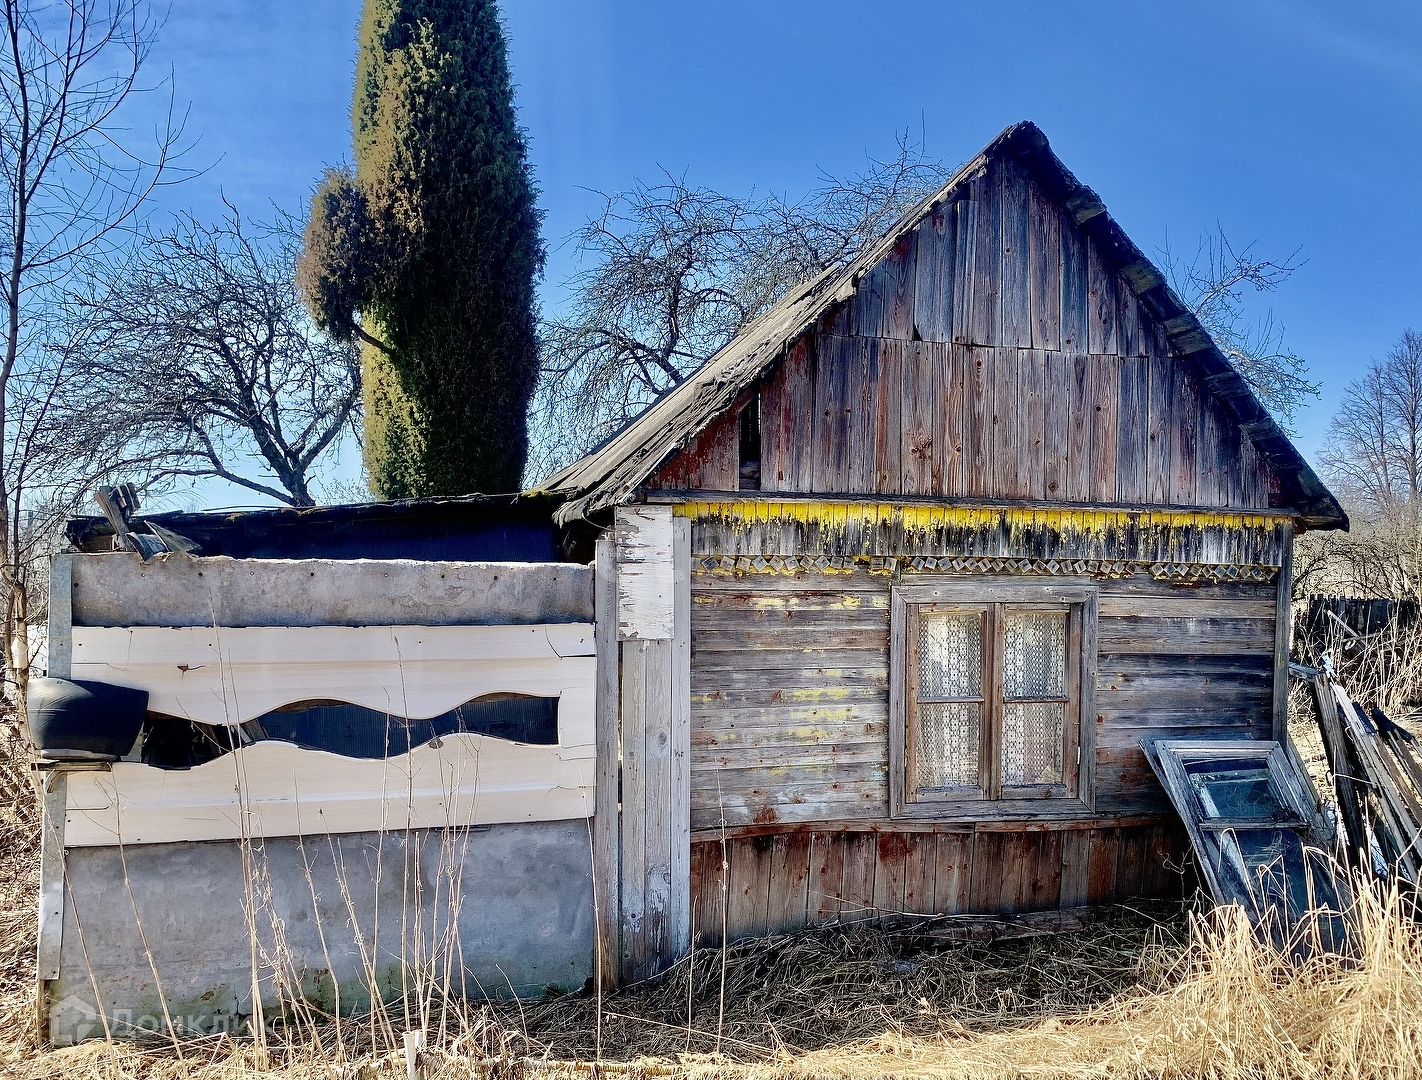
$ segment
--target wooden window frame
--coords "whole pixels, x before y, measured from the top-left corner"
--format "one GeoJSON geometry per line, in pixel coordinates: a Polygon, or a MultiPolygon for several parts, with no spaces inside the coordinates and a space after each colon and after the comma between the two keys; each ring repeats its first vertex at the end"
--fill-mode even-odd
{"type": "Polygon", "coordinates": [[[1097,587],[981,581],[976,583],[894,586],[891,590],[889,769],[890,817],[903,820],[975,821],[1032,818],[1074,819],[1094,813],[1097,640],[1097,587]],[[983,619],[983,673],[978,786],[918,797],[909,780],[913,758],[913,726],[907,721],[917,710],[917,647],[916,620],[923,612],[981,611],[983,619]],[[1000,640],[1003,607],[1068,611],[1068,665],[1063,784],[1005,788],[1001,781],[1001,730],[1004,706],[1000,640]]]}

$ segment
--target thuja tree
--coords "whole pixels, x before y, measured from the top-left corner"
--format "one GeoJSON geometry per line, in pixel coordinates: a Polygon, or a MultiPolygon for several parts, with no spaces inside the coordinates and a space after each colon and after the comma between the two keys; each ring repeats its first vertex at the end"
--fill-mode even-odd
{"type": "Polygon", "coordinates": [[[527,408],[539,375],[534,287],[544,256],[524,137],[517,124],[504,35],[492,0],[365,0],[353,110],[355,169],[329,171],[314,196],[299,273],[303,295],[317,323],[335,337],[362,341],[366,463],[371,489],[383,499],[517,490],[527,451],[527,408]]]}

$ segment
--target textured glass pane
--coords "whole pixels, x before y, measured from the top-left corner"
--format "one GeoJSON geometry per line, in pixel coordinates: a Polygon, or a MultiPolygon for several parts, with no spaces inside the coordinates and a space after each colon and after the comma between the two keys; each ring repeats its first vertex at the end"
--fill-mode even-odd
{"type": "Polygon", "coordinates": [[[1003,667],[1004,698],[1009,699],[1028,699],[1064,696],[1066,683],[1066,612],[1014,611],[1009,610],[1004,616],[1003,667]]]}
{"type": "Polygon", "coordinates": [[[978,613],[925,613],[919,617],[919,674],[918,695],[921,699],[972,698],[981,696],[982,666],[982,619],[978,613]]]}
{"type": "Polygon", "coordinates": [[[915,759],[916,769],[915,785],[919,789],[962,787],[977,787],[979,783],[979,738],[981,707],[979,703],[944,703],[919,706],[915,759]]]}
{"type": "Polygon", "coordinates": [[[1003,717],[1002,784],[1010,785],[1060,784],[1063,780],[1063,751],[1065,704],[1058,702],[1006,704],[1003,717]]]}

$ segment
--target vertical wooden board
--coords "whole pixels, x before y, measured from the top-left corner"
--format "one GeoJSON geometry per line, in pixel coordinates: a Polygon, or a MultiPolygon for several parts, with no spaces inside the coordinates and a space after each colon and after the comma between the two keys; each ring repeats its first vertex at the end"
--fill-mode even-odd
{"type": "Polygon", "coordinates": [[[992,395],[992,425],[993,481],[990,494],[1000,498],[1019,497],[1019,470],[1025,456],[1022,444],[1025,434],[1021,404],[1021,381],[1019,375],[1019,351],[1015,348],[992,349],[993,384],[992,395]]]}
{"type": "Polygon", "coordinates": [[[971,361],[971,350],[955,345],[930,346],[930,352],[940,371],[939,380],[941,399],[939,437],[934,444],[933,478],[933,493],[951,496],[961,496],[967,493],[968,451],[966,441],[965,401],[968,383],[968,366],[971,361]]]}
{"type": "Polygon", "coordinates": [[[1043,429],[1045,498],[1049,501],[1061,501],[1067,499],[1071,437],[1071,402],[1074,365],[1074,358],[1060,352],[1047,352],[1044,357],[1045,377],[1044,425],[1043,429]]]}
{"type": "Polygon", "coordinates": [[[1069,219],[1061,217],[1062,277],[1062,350],[1072,355],[1088,352],[1088,274],[1086,238],[1069,219]]]}
{"type": "Polygon", "coordinates": [[[975,193],[980,187],[982,196],[974,195],[978,205],[974,223],[979,235],[974,246],[971,338],[974,345],[993,346],[1002,343],[1002,242],[1001,229],[1004,165],[1001,161],[989,161],[986,176],[974,182],[975,193]]]}
{"type": "Polygon", "coordinates": [[[1120,828],[1106,828],[1090,830],[1087,881],[1087,904],[1100,905],[1113,902],[1117,894],[1117,871],[1120,847],[1120,828]]]}
{"type": "Polygon", "coordinates": [[[814,459],[811,491],[821,493],[846,492],[848,479],[849,354],[851,338],[826,335],[819,338],[815,385],[814,442],[814,459]]]}
{"type": "Polygon", "coordinates": [[[691,522],[683,517],[674,520],[673,552],[674,576],[674,636],[671,646],[671,681],[668,711],[670,754],[670,809],[667,826],[670,850],[669,945],[669,960],[677,959],[691,947],[690,838],[690,772],[691,522]]]}
{"type": "Polygon", "coordinates": [[[1271,737],[1282,744],[1288,737],[1289,658],[1292,638],[1292,606],[1294,529],[1292,523],[1282,526],[1284,533],[1282,559],[1276,582],[1275,637],[1273,672],[1273,695],[1271,715],[1271,737]]]}
{"type": "Polygon", "coordinates": [[[1190,364],[1177,358],[1172,363],[1171,416],[1170,420],[1172,469],[1169,501],[1176,505],[1192,505],[1196,495],[1196,442],[1199,423],[1199,402],[1198,385],[1190,364]]]}
{"type": "Polygon", "coordinates": [[[902,489],[901,447],[902,441],[901,404],[902,400],[904,357],[910,342],[893,339],[881,339],[870,344],[874,354],[874,395],[873,440],[870,448],[874,465],[869,492],[898,494],[902,489]]]}
{"type": "Polygon", "coordinates": [[[720,840],[694,843],[692,853],[693,918],[696,947],[720,946],[726,926],[726,917],[728,854],[720,840]]]}
{"type": "Polygon", "coordinates": [[[878,333],[879,337],[908,340],[913,336],[916,274],[916,247],[917,231],[911,231],[902,237],[880,264],[885,267],[884,296],[878,333]]]}
{"type": "Polygon", "coordinates": [[[1149,355],[1148,332],[1142,321],[1143,314],[1138,298],[1123,276],[1116,274],[1117,289],[1118,349],[1120,355],[1128,357],[1144,357],[1149,355]]]}
{"type": "Polygon", "coordinates": [[[1149,361],[1145,358],[1132,356],[1121,360],[1116,469],[1117,479],[1116,501],[1124,504],[1137,505],[1147,502],[1147,478],[1149,466],[1149,432],[1148,415],[1149,361]]]}
{"type": "Polygon", "coordinates": [[[1056,351],[1062,349],[1062,258],[1060,213],[1055,202],[1048,197],[1035,182],[1029,179],[1029,277],[1032,326],[1032,347],[1041,350],[1056,351]]]}
{"type": "Polygon", "coordinates": [[[1023,431],[1022,442],[1023,458],[1019,470],[1019,491],[1023,497],[1039,500],[1046,499],[1046,437],[1048,408],[1046,398],[1046,355],[1041,349],[1019,350],[1023,431]]]}
{"type": "Polygon", "coordinates": [[[762,442],[761,487],[763,491],[811,491],[814,402],[814,377],[811,335],[805,334],[796,341],[762,390],[761,401],[762,442]]]}
{"type": "Polygon", "coordinates": [[[1109,503],[1114,501],[1117,493],[1118,427],[1121,392],[1121,359],[1113,354],[1096,355],[1091,358],[1095,417],[1093,422],[1094,440],[1092,446],[1091,481],[1091,498],[1093,502],[1109,503]]]}
{"type": "Polygon", "coordinates": [[[909,845],[905,834],[894,832],[876,834],[876,863],[874,877],[873,907],[877,916],[882,920],[893,922],[899,921],[905,910],[905,895],[908,851],[909,845]]]}
{"type": "Polygon", "coordinates": [[[1173,382],[1172,362],[1168,356],[1154,354],[1148,359],[1147,418],[1147,464],[1145,501],[1156,506],[1170,503],[1173,470],[1171,448],[1173,439],[1171,422],[1173,382]]]}
{"type": "Polygon", "coordinates": [[[1170,868],[1170,838],[1171,826],[1157,825],[1145,829],[1144,850],[1141,880],[1141,896],[1153,899],[1165,899],[1172,898],[1179,893],[1178,876],[1170,868]]]}
{"type": "Polygon", "coordinates": [[[618,630],[619,640],[668,640],[673,634],[672,514],[670,506],[628,506],[615,508],[614,527],[617,546],[618,630]]]}
{"type": "Polygon", "coordinates": [[[853,336],[877,336],[883,319],[885,296],[891,287],[887,279],[891,269],[886,264],[887,260],[881,260],[860,277],[855,293],[848,302],[849,334],[853,336]]]}
{"type": "Polygon", "coordinates": [[[955,348],[955,365],[962,356],[964,375],[964,446],[966,481],[966,494],[970,496],[992,496],[994,483],[993,408],[994,375],[993,364],[997,350],[989,348],[973,348],[960,351],[955,348]]]}
{"type": "Polygon", "coordinates": [[[647,650],[653,647],[651,642],[633,641],[622,645],[622,841],[620,901],[622,922],[621,933],[622,981],[634,981],[640,978],[646,962],[646,948],[644,934],[647,851],[646,818],[647,799],[645,674],[647,650]]]}
{"type": "Polygon", "coordinates": [[[970,831],[937,833],[935,868],[934,911],[941,914],[956,914],[969,912],[971,903],[971,892],[974,870],[975,836],[970,831]]]}
{"type": "Polygon", "coordinates": [[[973,339],[973,317],[976,281],[974,267],[980,235],[978,224],[979,211],[983,193],[981,180],[968,184],[969,197],[957,199],[951,206],[955,241],[952,286],[953,315],[952,320],[952,341],[957,344],[971,344],[973,339]]]}
{"type": "Polygon", "coordinates": [[[935,460],[943,457],[942,442],[947,438],[942,417],[944,405],[942,383],[944,372],[943,354],[947,348],[924,342],[905,342],[898,346],[901,357],[901,433],[900,456],[902,493],[909,495],[929,495],[940,491],[934,479],[935,460]]]}
{"type": "Polygon", "coordinates": [[[1214,507],[1227,505],[1228,480],[1222,472],[1223,460],[1225,456],[1223,443],[1224,437],[1223,420],[1213,399],[1206,395],[1199,403],[1199,422],[1196,445],[1196,489],[1194,505],[1214,507]]]}
{"type": "Polygon", "coordinates": [[[1031,300],[1030,223],[1028,176],[1016,162],[1004,161],[1001,165],[1000,197],[1001,201],[1001,283],[1002,329],[999,343],[1005,346],[1029,348],[1033,345],[1032,329],[1033,319],[1031,300]]]}
{"type": "Polygon", "coordinates": [[[1091,466],[1095,441],[1095,421],[1097,415],[1092,393],[1094,386],[1091,358],[1084,354],[1068,356],[1069,372],[1069,439],[1065,496],[1067,501],[1080,502],[1090,500],[1092,488],[1091,466]]]}
{"type": "Polygon", "coordinates": [[[678,454],[659,472],[650,486],[666,489],[695,490],[739,490],[739,410],[732,409],[712,422],[708,427],[693,438],[686,448],[678,454]]]}
{"type": "Polygon", "coordinates": [[[925,341],[948,342],[952,341],[954,249],[954,213],[951,204],[932,212],[917,229],[913,322],[917,338],[925,341]]]}
{"type": "Polygon", "coordinates": [[[844,835],[836,833],[813,833],[811,842],[807,905],[807,921],[809,925],[817,925],[836,920],[840,917],[842,905],[842,890],[844,866],[844,835]]]}
{"type": "Polygon", "coordinates": [[[1088,351],[1094,354],[1117,354],[1116,305],[1117,303],[1115,273],[1106,261],[1098,245],[1089,236],[1086,241],[1088,306],[1087,333],[1088,351]]]}
{"type": "Polygon", "coordinates": [[[767,931],[772,934],[798,931],[807,924],[808,885],[810,872],[811,834],[798,833],[774,836],[772,845],[767,908],[767,931]]]}
{"type": "Polygon", "coordinates": [[[619,814],[620,759],[619,754],[619,652],[617,628],[616,543],[606,536],[596,542],[594,573],[596,684],[594,712],[596,758],[595,769],[593,840],[593,880],[596,914],[595,977],[604,990],[616,987],[619,965],[618,928],[620,923],[619,814]]]}
{"type": "Polygon", "coordinates": [[[903,910],[909,914],[929,915],[935,912],[935,884],[937,849],[937,836],[932,833],[904,833],[903,837],[905,844],[904,895],[903,910]]]}
{"type": "Polygon", "coordinates": [[[1140,897],[1141,893],[1146,849],[1147,830],[1144,826],[1121,829],[1121,836],[1116,887],[1117,898],[1122,901],[1140,897]]]}
{"type": "Polygon", "coordinates": [[[1018,879],[1015,864],[1017,834],[981,831],[976,834],[972,874],[970,910],[976,914],[996,914],[1011,910],[1014,905],[1018,879]]]}
{"type": "MultiPolygon", "coordinates": [[[[674,957],[673,850],[676,827],[672,815],[676,806],[672,786],[673,766],[672,725],[676,642],[669,640],[646,643],[644,655],[645,698],[646,842],[644,938],[646,951],[645,974],[653,974],[669,966],[674,957]]],[[[689,801],[681,801],[686,810],[689,829],[689,801]]]]}
{"type": "MultiPolygon", "coordinates": [[[[62,771],[39,773],[42,788],[41,799],[40,891],[37,916],[36,971],[40,982],[50,982],[59,979],[61,972],[66,885],[65,838],[68,798],[67,791],[69,774],[62,771]]],[[[42,1019],[48,1022],[47,1002],[41,1001],[42,1019]]],[[[48,998],[48,988],[41,986],[39,991],[48,998]]]]}
{"type": "Polygon", "coordinates": [[[843,834],[843,876],[841,888],[841,921],[845,923],[872,921],[877,917],[874,908],[874,880],[877,855],[877,835],[867,832],[852,832],[843,834]]]}
{"type": "Polygon", "coordinates": [[[773,838],[768,835],[736,839],[732,844],[727,924],[729,940],[736,940],[766,934],[773,838]]]}
{"type": "Polygon", "coordinates": [[[1059,906],[1063,909],[1084,906],[1088,903],[1090,829],[1072,829],[1062,832],[1062,851],[1059,906]]]}
{"type": "Polygon", "coordinates": [[[854,338],[845,344],[849,412],[846,431],[848,446],[847,471],[847,485],[843,490],[860,494],[872,492],[877,470],[875,461],[878,376],[878,340],[871,338],[854,338]]]}

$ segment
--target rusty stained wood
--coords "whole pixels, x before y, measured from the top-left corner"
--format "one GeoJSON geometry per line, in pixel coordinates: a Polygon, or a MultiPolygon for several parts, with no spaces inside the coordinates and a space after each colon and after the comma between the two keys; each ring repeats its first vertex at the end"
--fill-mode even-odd
{"type": "Polygon", "coordinates": [[[762,491],[810,491],[814,444],[811,438],[815,382],[813,334],[804,334],[790,348],[786,358],[762,389],[761,402],[762,445],[761,486],[762,491]]]}
{"type": "Polygon", "coordinates": [[[692,856],[700,943],[719,943],[723,924],[728,941],[831,923],[898,922],[913,916],[1013,914],[1071,909],[1138,898],[1176,899],[1184,893],[1178,867],[1183,848],[1179,825],[1145,824],[1122,827],[1091,827],[1038,831],[883,832],[816,830],[731,838],[723,842],[730,865],[729,903],[722,907],[722,840],[696,840],[692,856]]]}

